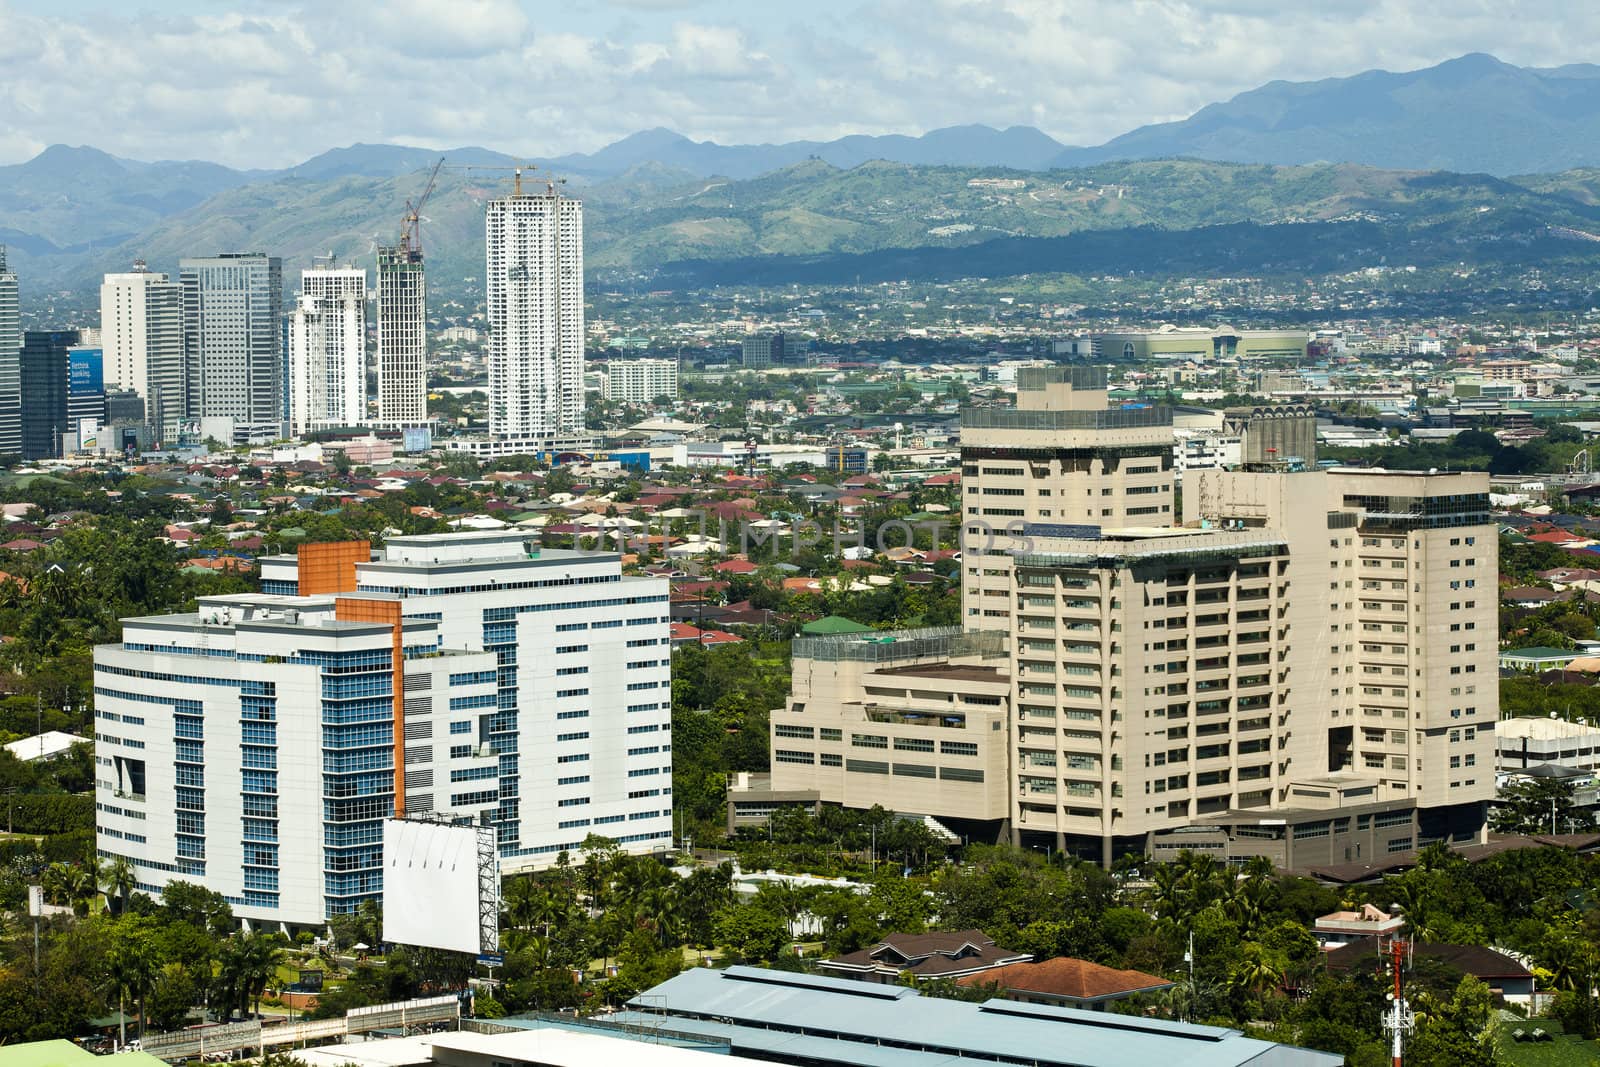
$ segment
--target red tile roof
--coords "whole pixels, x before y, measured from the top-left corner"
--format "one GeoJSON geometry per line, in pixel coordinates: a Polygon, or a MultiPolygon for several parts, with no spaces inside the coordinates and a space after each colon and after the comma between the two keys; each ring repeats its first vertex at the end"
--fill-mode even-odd
{"type": "Polygon", "coordinates": [[[1174,984],[1163,978],[1136,971],[1115,969],[1084,960],[1068,957],[1058,957],[1034,963],[1014,963],[956,979],[957,984],[965,986],[997,984],[1009,992],[1034,993],[1080,1001],[1105,1000],[1168,987],[1174,984]]]}

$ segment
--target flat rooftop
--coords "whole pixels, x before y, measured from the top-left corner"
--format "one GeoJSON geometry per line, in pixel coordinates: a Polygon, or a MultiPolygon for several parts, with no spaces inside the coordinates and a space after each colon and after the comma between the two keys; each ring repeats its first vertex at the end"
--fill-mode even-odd
{"type": "Polygon", "coordinates": [[[1004,684],[1009,681],[1009,675],[1000,671],[997,667],[943,663],[928,663],[882,668],[872,672],[879,675],[907,676],[997,683],[1004,684]]]}
{"type": "Polygon", "coordinates": [[[924,997],[911,988],[737,966],[722,970],[693,968],[629,1001],[630,1012],[613,1019],[646,1025],[654,1018],[672,1030],[728,1039],[734,1053],[780,1062],[833,1063],[892,1067],[975,1060],[1035,1067],[1120,1067],[1132,1063],[1160,1063],[1173,1067],[1328,1067],[1344,1062],[1340,1055],[1276,1044],[1247,1036],[1236,1030],[997,999],[979,1004],[924,997]]]}

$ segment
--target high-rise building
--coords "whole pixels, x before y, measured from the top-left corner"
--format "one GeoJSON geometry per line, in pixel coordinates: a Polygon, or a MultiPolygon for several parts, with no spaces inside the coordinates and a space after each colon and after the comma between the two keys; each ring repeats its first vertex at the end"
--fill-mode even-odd
{"type": "Polygon", "coordinates": [[[1109,408],[1105,367],[1075,365],[1018,369],[1016,407],[971,409],[962,414],[963,557],[977,569],[964,581],[963,604],[968,627],[1007,627],[1009,580],[1001,571],[1001,561],[1021,539],[1012,535],[1030,524],[1108,528],[1173,525],[1174,521],[1173,430],[1170,410],[1163,407],[1109,408]],[[983,557],[993,556],[997,562],[985,567],[983,557]]]}
{"type": "Polygon", "coordinates": [[[184,319],[184,347],[187,377],[187,418],[200,423],[202,434],[237,443],[258,442],[282,436],[282,260],[259,253],[224,253],[214,257],[181,259],[180,264],[184,319]]]}
{"type": "Polygon", "coordinates": [[[302,272],[302,286],[289,322],[290,433],[296,437],[331,428],[360,426],[367,424],[365,339],[366,333],[366,274],[361,268],[311,269],[302,272]]]}
{"type": "Polygon", "coordinates": [[[160,443],[176,441],[187,414],[187,371],[184,354],[183,287],[165,274],[148,271],[142,262],[136,262],[133,272],[105,274],[101,289],[101,343],[105,360],[105,377],[108,388],[133,391],[145,400],[146,417],[160,443]]]}
{"type": "Polygon", "coordinates": [[[527,442],[536,449],[540,441],[582,432],[584,425],[584,348],[583,217],[581,201],[561,195],[552,184],[544,194],[522,194],[519,181],[516,194],[489,201],[486,218],[487,273],[486,280],[489,339],[489,426],[492,437],[527,442]]]}
{"type": "Polygon", "coordinates": [[[98,849],[129,861],[142,890],[157,893],[173,878],[200,884],[229,898],[237,916],[252,922],[311,927],[382,896],[382,824],[405,792],[407,810],[474,816],[495,807],[480,791],[448,783],[494,777],[498,756],[476,738],[476,723],[457,709],[494,701],[494,655],[441,649],[439,623],[370,610],[372,603],[333,595],[285,597],[248,595],[201,598],[196,612],[125,621],[122,642],[95,649],[98,849]],[[472,728],[472,736],[455,734],[457,719],[472,728]]]}
{"type": "MultiPolygon", "coordinates": [[[[591,829],[643,850],[670,834],[670,737],[670,654],[666,584],[659,579],[622,576],[619,555],[540,549],[517,531],[391,537],[375,558],[354,563],[350,580],[359,593],[398,598],[403,610],[441,620],[445,646],[499,652],[496,698],[476,718],[474,736],[502,751],[499,776],[478,788],[500,791],[495,813],[503,855],[547,864],[591,829]]],[[[262,561],[263,591],[286,593],[308,591],[306,564],[291,557],[270,557],[262,561]]]]}
{"type": "Polygon", "coordinates": [[[596,832],[637,854],[671,842],[670,642],[665,581],[623,576],[617,554],[542,550],[512,532],[393,537],[375,557],[365,544],[319,545],[263,561],[263,594],[204,599],[197,613],[126,621],[121,643],[96,648],[98,845],[103,855],[128,857],[142,886],[157,890],[173,877],[198,882],[231,897],[236,913],[249,920],[312,925],[378,897],[382,890],[381,820],[392,812],[466,814],[496,827],[503,869],[546,866],[596,832]]]}
{"type": "Polygon", "coordinates": [[[387,426],[418,426],[427,422],[426,338],[427,304],[424,262],[422,250],[401,245],[377,249],[377,367],[378,423],[387,426]]]}
{"type": "Polygon", "coordinates": [[[21,455],[28,460],[57,458],[61,455],[62,436],[68,431],[68,402],[70,371],[70,349],[78,344],[80,336],[77,330],[26,331],[20,359],[21,393],[28,398],[21,412],[21,455]]]}
{"type": "Polygon", "coordinates": [[[776,332],[769,334],[756,334],[745,338],[741,343],[741,363],[748,369],[765,369],[775,365],[800,363],[804,361],[807,340],[799,335],[776,332]]]}
{"type": "Polygon", "coordinates": [[[23,341],[20,316],[18,276],[7,268],[5,246],[0,245],[0,456],[19,456],[22,449],[20,353],[23,341]]]}
{"type": "Polygon", "coordinates": [[[679,380],[679,369],[676,361],[667,359],[612,360],[606,367],[605,399],[637,404],[650,404],[663,397],[674,399],[678,396],[679,380]]]}
{"type": "Polygon", "coordinates": [[[967,412],[963,429],[962,597],[968,637],[941,649],[922,632],[838,638],[839,648],[797,644],[794,693],[772,716],[773,792],[849,803],[902,789],[919,811],[974,832],[1110,860],[1128,852],[1162,857],[1187,848],[1227,857],[1265,855],[1281,866],[1348,862],[1481,837],[1493,788],[1491,724],[1496,720],[1496,529],[1489,518],[1487,474],[1356,470],[1306,471],[1266,462],[1257,470],[1193,469],[1184,481],[1182,526],[1173,512],[1171,420],[1162,409],[1105,407],[1103,372],[1090,368],[1044,368],[1020,373],[1017,409],[967,412]],[[971,640],[991,630],[1006,650],[1009,813],[997,820],[989,791],[926,790],[912,780],[963,767],[975,715],[994,714],[996,670],[971,656],[971,640]],[[830,661],[869,663],[848,671],[830,661]],[[900,691],[897,673],[917,681],[900,691]]]}

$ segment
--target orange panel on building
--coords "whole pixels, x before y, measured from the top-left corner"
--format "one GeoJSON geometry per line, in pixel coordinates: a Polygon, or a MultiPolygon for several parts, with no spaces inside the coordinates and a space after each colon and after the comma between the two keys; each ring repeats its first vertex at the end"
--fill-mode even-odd
{"type": "MultiPolygon", "coordinates": [[[[405,818],[405,785],[403,616],[401,603],[396,600],[366,599],[358,597],[337,597],[335,601],[335,618],[341,621],[385,624],[392,627],[394,810],[395,818],[405,818]]],[[[345,545],[361,545],[365,552],[366,542],[349,542],[345,545]]],[[[350,572],[353,578],[355,566],[351,563],[350,572]]],[[[305,548],[320,547],[308,544],[305,548]]],[[[302,556],[302,575],[305,564],[302,556]]]]}
{"type": "Polygon", "coordinates": [[[368,541],[306,543],[297,549],[299,595],[311,595],[356,592],[356,564],[369,562],[371,558],[371,547],[368,541]]]}

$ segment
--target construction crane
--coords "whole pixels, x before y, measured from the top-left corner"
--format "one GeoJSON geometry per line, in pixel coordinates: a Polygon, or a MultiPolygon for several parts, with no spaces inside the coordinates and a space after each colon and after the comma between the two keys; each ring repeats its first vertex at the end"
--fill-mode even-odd
{"type": "MultiPolygon", "coordinates": [[[[524,173],[538,169],[536,165],[531,163],[510,165],[474,164],[451,165],[451,168],[466,171],[475,171],[492,170],[513,172],[513,186],[512,197],[517,198],[523,197],[522,184],[524,173]]],[[[566,178],[554,178],[546,180],[547,194],[554,197],[556,185],[566,185],[566,178]]]]}
{"type": "Polygon", "coordinates": [[[409,198],[407,201],[402,232],[399,243],[402,251],[420,253],[420,222],[422,210],[434,189],[439,171],[444,166],[445,160],[442,156],[431,171],[426,185],[415,205],[409,198]]]}

